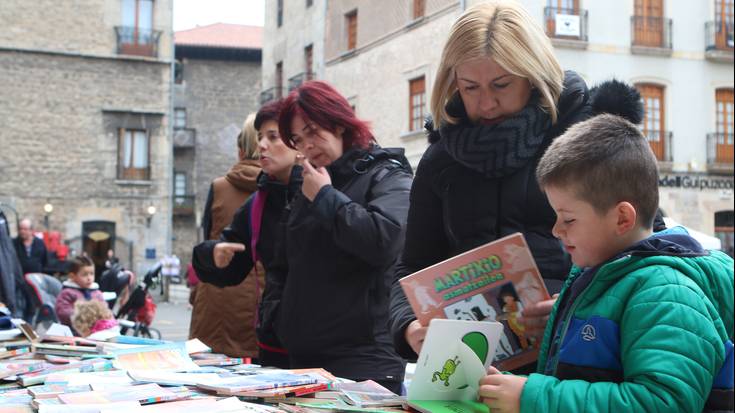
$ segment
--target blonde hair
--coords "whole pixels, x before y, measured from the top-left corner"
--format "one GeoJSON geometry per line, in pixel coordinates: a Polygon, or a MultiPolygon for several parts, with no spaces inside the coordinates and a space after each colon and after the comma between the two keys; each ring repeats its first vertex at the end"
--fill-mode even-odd
{"type": "Polygon", "coordinates": [[[242,130],[238,136],[238,148],[244,152],[245,158],[250,159],[259,159],[257,132],[254,125],[256,114],[251,112],[245,119],[242,130]]]}
{"type": "Polygon", "coordinates": [[[445,122],[455,124],[460,120],[449,115],[444,107],[457,89],[455,69],[457,65],[479,58],[490,57],[511,74],[528,79],[532,86],[540,93],[540,106],[549,113],[553,123],[557,121],[557,105],[563,86],[564,73],[553,52],[553,48],[549,39],[540,26],[517,1],[497,0],[476,5],[467,10],[453,25],[443,50],[431,97],[431,109],[435,126],[445,122]]]}
{"type": "Polygon", "coordinates": [[[91,329],[98,320],[110,319],[114,318],[112,313],[108,307],[107,303],[92,299],[88,301],[84,300],[77,300],[74,304],[74,309],[71,318],[72,327],[81,335],[85,337],[89,335],[91,329]]]}

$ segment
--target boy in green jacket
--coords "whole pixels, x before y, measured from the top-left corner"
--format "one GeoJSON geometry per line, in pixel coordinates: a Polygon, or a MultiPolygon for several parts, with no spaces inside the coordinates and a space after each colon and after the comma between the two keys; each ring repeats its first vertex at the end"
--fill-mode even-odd
{"type": "Polygon", "coordinates": [[[574,126],[552,143],[537,167],[537,178],[557,216],[553,232],[571,256],[574,266],[551,312],[540,349],[537,372],[526,377],[502,374],[493,368],[481,381],[479,395],[492,412],[678,412],[733,411],[733,260],[722,252],[704,250],[681,226],[653,234],[652,223],[658,206],[658,179],[657,162],[646,140],[632,123],[612,115],[600,115],[574,126]]]}

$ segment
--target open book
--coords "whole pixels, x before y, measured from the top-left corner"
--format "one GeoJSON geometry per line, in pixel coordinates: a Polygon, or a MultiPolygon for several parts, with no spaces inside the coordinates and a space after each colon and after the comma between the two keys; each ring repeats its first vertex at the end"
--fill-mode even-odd
{"type": "MultiPolygon", "coordinates": [[[[445,401],[451,411],[461,408],[486,410],[483,404],[477,401],[480,380],[486,373],[499,340],[503,332],[503,325],[497,322],[485,322],[458,320],[435,319],[430,322],[428,331],[417,362],[415,374],[410,383],[407,396],[408,404],[418,409],[431,401],[445,401]]],[[[427,404],[435,406],[436,402],[427,404]]]]}
{"type": "Polygon", "coordinates": [[[481,321],[498,321],[504,325],[493,363],[501,370],[512,370],[535,361],[538,355],[537,343],[525,336],[523,326],[518,322],[522,309],[526,306],[550,298],[524,237],[521,233],[515,233],[443,261],[401,279],[400,283],[415,314],[422,325],[427,325],[431,319],[440,318],[481,321]]]}

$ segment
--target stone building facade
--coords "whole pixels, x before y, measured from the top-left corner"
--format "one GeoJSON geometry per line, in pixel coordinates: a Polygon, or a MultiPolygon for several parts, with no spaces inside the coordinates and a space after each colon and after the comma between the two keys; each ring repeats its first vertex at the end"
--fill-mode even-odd
{"type": "Polygon", "coordinates": [[[214,24],[175,33],[177,72],[174,87],[174,154],[173,253],[180,257],[183,266],[191,262],[192,247],[202,240],[201,219],[212,180],[227,173],[230,167],[237,162],[237,137],[248,114],[258,110],[258,97],[261,87],[261,54],[262,28],[229,24],[214,24]]]}
{"type": "Polygon", "coordinates": [[[4,124],[0,136],[0,201],[13,206],[22,215],[43,223],[45,203],[54,205],[48,220],[50,230],[59,231],[75,253],[87,252],[100,266],[108,249],[113,248],[125,265],[139,272],[170,249],[172,176],[173,162],[170,128],[172,57],[172,0],[90,0],[81,5],[75,2],[7,0],[0,7],[0,114],[4,124]]]}
{"type": "MultiPolygon", "coordinates": [[[[592,85],[613,77],[635,84],[643,95],[648,115],[642,127],[660,161],[661,177],[661,208],[672,218],[704,233],[721,237],[727,250],[733,242],[733,2],[726,0],[707,0],[697,4],[670,0],[521,0],[529,13],[537,19],[551,38],[563,68],[577,71],[592,85]]],[[[286,79],[303,70],[303,39],[314,44],[316,77],[333,83],[353,104],[359,116],[371,122],[376,136],[382,145],[405,147],[410,160],[416,165],[427,145],[419,120],[428,113],[428,104],[442,49],[452,22],[466,9],[480,0],[379,0],[367,2],[349,0],[304,2],[300,0],[266,0],[265,41],[263,47],[263,88],[279,84],[286,88],[286,79]]]]}

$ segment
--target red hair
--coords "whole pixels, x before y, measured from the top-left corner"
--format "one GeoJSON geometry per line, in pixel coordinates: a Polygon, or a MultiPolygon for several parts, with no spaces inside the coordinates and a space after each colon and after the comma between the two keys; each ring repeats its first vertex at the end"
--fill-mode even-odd
{"type": "Polygon", "coordinates": [[[343,143],[343,151],[355,146],[367,148],[374,139],[367,122],[358,119],[348,101],[328,83],[321,81],[308,81],[290,93],[282,103],[279,119],[279,129],[281,138],[289,148],[295,149],[291,140],[292,134],[291,124],[294,117],[298,115],[306,122],[312,122],[335,135],[339,126],[345,130],[342,135],[343,143]]]}

